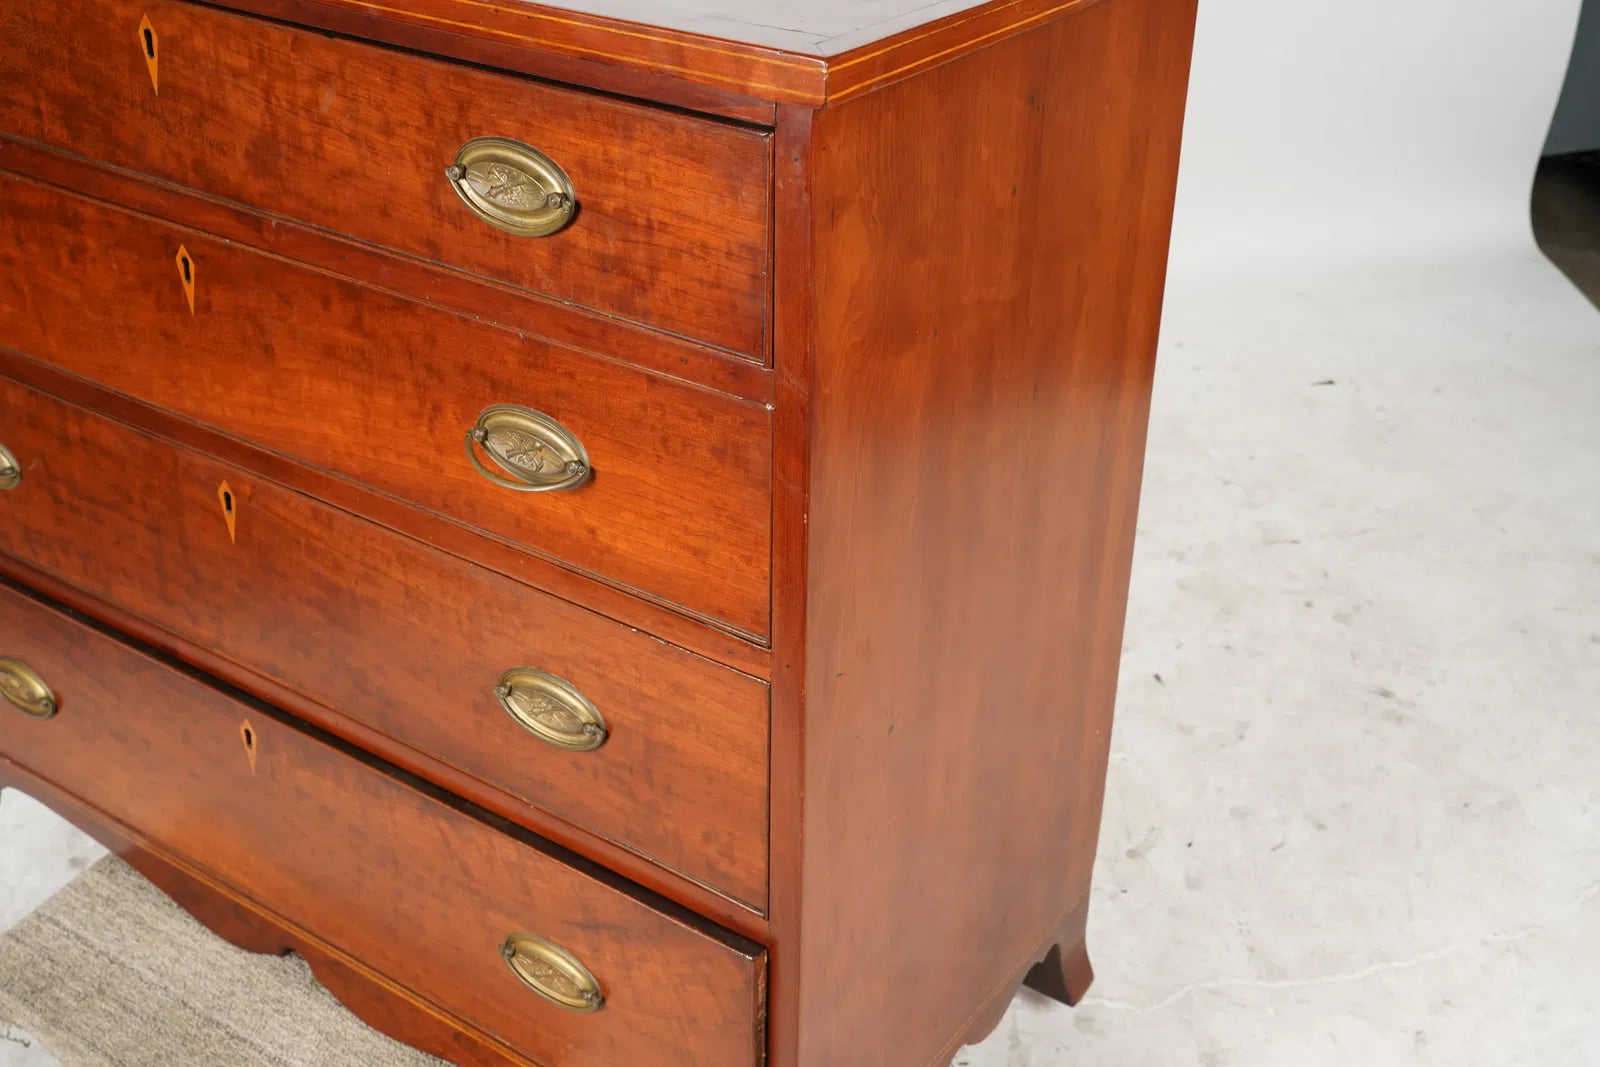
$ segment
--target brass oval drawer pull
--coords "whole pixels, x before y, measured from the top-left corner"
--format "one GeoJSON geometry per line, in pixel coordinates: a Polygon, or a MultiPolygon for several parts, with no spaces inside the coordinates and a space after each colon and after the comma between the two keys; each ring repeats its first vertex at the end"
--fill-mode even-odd
{"type": "Polygon", "coordinates": [[[594,751],[606,743],[609,735],[604,720],[593,704],[568,682],[552,674],[529,668],[516,668],[505,673],[494,691],[502,706],[517,724],[540,739],[556,747],[575,752],[594,751]]]}
{"type": "Polygon", "coordinates": [[[577,488],[589,480],[592,474],[589,458],[578,438],[550,416],[529,408],[511,405],[495,405],[485,410],[467,435],[466,446],[468,456],[479,473],[501,487],[520,492],[552,492],[577,488]],[[478,456],[479,447],[509,478],[490,470],[478,456]]]}
{"type": "Polygon", "coordinates": [[[520,933],[509,936],[501,947],[501,955],[517,978],[539,995],[553,1004],[574,1012],[587,1013],[598,1011],[605,1002],[597,980],[575,957],[550,941],[531,934],[520,933]]]}
{"type": "Polygon", "coordinates": [[[576,214],[577,204],[574,188],[566,173],[548,156],[527,144],[499,137],[479,137],[465,143],[445,173],[459,197],[478,216],[499,229],[518,236],[541,237],[553,234],[565,227],[576,214]]]}
{"type": "Polygon", "coordinates": [[[55,695],[38,674],[21,661],[8,657],[0,657],[0,696],[20,712],[38,719],[49,719],[58,712],[58,704],[55,695]]]}
{"type": "Polygon", "coordinates": [[[22,477],[21,467],[15,457],[4,445],[0,443],[0,491],[15,489],[20,484],[22,477]]]}

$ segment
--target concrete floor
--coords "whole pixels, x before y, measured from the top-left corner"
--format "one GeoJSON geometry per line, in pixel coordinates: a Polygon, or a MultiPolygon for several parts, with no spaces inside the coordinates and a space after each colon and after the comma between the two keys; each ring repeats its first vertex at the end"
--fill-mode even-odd
{"type": "MultiPolygon", "coordinates": [[[[1394,1064],[1469,1067],[1592,1067],[1600,1055],[1600,645],[1600,313],[1530,247],[1472,258],[1334,273],[1282,272],[1254,279],[1175,274],[1167,317],[1091,935],[1100,982],[1075,1012],[1024,993],[991,1040],[957,1058],[961,1067],[1305,1067],[1394,1064]]],[[[12,793],[0,800],[0,927],[28,909],[94,854],[81,838],[12,793]]],[[[18,1033],[0,1045],[3,1067],[51,1067],[50,1058],[18,1033]]]]}

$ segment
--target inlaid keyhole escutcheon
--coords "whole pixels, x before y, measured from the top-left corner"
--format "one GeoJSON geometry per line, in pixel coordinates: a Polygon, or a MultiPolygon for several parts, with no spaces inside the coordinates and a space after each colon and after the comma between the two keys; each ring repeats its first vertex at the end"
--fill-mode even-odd
{"type": "Polygon", "coordinates": [[[228,482],[224,481],[218,486],[217,493],[218,499],[226,525],[231,543],[236,543],[238,501],[228,482]]]}
{"type": "Polygon", "coordinates": [[[258,739],[252,724],[247,720],[240,724],[239,732],[252,774],[256,771],[258,752],[258,739]]]}
{"type": "Polygon", "coordinates": [[[139,46],[146,63],[152,83],[153,90],[159,95],[158,63],[159,57],[159,41],[155,30],[147,14],[141,20],[139,26],[139,46]]]}
{"type": "Polygon", "coordinates": [[[181,283],[192,315],[195,311],[195,265],[193,259],[184,246],[180,245],[175,260],[178,270],[181,283]]]}

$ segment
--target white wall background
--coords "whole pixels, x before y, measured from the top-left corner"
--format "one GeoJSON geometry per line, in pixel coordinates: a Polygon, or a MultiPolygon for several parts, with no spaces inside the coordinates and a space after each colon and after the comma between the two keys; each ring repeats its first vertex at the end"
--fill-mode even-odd
{"type": "Polygon", "coordinates": [[[1527,242],[1530,178],[1546,137],[1572,45],[1580,0],[1346,0],[1334,4],[1295,0],[1202,0],[1175,249],[1180,270],[1245,262],[1296,263],[1430,257],[1447,249],[1527,242]]]}

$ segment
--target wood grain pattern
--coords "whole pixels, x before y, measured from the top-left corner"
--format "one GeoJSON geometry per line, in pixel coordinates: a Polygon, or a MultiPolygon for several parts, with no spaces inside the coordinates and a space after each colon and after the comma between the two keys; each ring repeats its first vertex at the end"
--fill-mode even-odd
{"type": "Polygon", "coordinates": [[[318,0],[241,0],[224,5],[250,13],[346,35],[631,98],[761,126],[773,126],[775,103],[742,89],[740,78],[696,80],[667,67],[617,62],[602,49],[581,46],[567,50],[528,47],[525,17],[505,20],[515,30],[499,31],[450,18],[430,18],[396,12],[393,5],[329,3],[318,0]]]}
{"type": "MultiPolygon", "coordinates": [[[[412,603],[450,618],[438,591],[465,587],[472,560],[678,644],[662,679],[730,678],[689,651],[746,671],[709,716],[731,722],[770,679],[766,748],[723,754],[684,739],[681,770],[735,776],[691,786],[666,767],[580,816],[570,814],[571,796],[533,797],[526,821],[613,871],[556,856],[614,888],[624,875],[760,940],[768,952],[733,997],[766,1021],[767,1047],[695,1060],[720,1066],[764,1054],[770,1067],[945,1067],[960,1045],[985,1035],[1021,985],[1073,1002],[1092,979],[1084,936],[1105,776],[1196,0],[1005,0],[918,6],[915,26],[886,22],[817,56],[539,5],[482,0],[229,0],[223,5],[756,121],[764,158],[773,292],[762,296],[772,367],[554,305],[452,265],[426,264],[175,186],[158,172],[134,177],[35,143],[0,142],[0,164],[135,207],[139,215],[0,177],[0,339],[38,358],[0,349],[0,374],[214,457],[187,457],[181,486],[143,489],[163,511],[197,516],[180,545],[201,556],[227,544],[215,494],[223,475],[243,501],[231,554],[252,548],[252,514],[378,558],[346,567],[374,597],[341,591],[334,565],[297,577],[263,562],[171,580],[195,601],[179,611],[89,546],[65,501],[80,501],[133,544],[153,540],[113,513],[138,507],[86,485],[61,496],[1,568],[404,766],[504,815],[509,794],[424,753],[460,741],[363,703],[377,651],[361,644],[344,667],[264,631],[269,616],[317,633],[366,604],[412,603]],[[386,448],[385,427],[419,424],[422,455],[459,450],[460,419],[532,382],[584,439],[625,445],[634,466],[596,483],[592,509],[508,511],[459,476],[386,448]],[[764,917],[615,845],[651,837],[650,852],[747,899],[757,887],[749,772],[759,765],[770,780],[764,917]],[[240,596],[271,580],[295,601],[231,616],[198,585],[208,577],[240,596]],[[304,499],[290,487],[461,558],[404,566],[397,535],[304,499]],[[200,270],[192,320],[171,275],[177,238],[200,270]],[[661,799],[660,817],[615,829],[610,802],[661,799]],[[296,670],[360,717],[343,716],[292,687],[296,670]],[[242,670],[222,646],[275,666],[270,676],[242,670]],[[480,355],[488,337],[516,352],[501,362],[480,355]],[[689,804],[678,838],[668,824],[674,800],[689,804]],[[711,796],[729,799],[730,827],[714,820],[711,796]],[[719,832],[744,843],[716,855],[719,832]],[[406,746],[379,730],[418,731],[406,746]],[[413,569],[431,576],[392,593],[413,569]]],[[[632,634],[614,662],[587,644],[581,662],[621,678],[629,648],[649,659],[650,638],[632,634]]],[[[871,20],[900,0],[800,11],[871,20]]],[[[414,659],[425,642],[408,622],[385,623],[414,659]]],[[[473,677],[492,670],[487,657],[449,647],[473,677]]],[[[461,748],[463,762],[489,765],[497,754],[461,748]]],[[[89,464],[74,463],[62,483],[88,481],[89,464]]],[[[38,447],[53,429],[42,421],[24,431],[38,447]]]]}
{"type": "Polygon", "coordinates": [[[1003,41],[1101,0],[1011,0],[975,7],[961,3],[958,10],[880,40],[865,41],[831,56],[828,69],[827,102],[833,107],[853,97],[892,85],[988,46],[1003,41]]]}
{"type": "Polygon", "coordinates": [[[771,371],[746,358],[479,277],[441,265],[390,255],[367,244],[123,170],[113,169],[47,146],[0,135],[0,168],[196,229],[403,296],[409,296],[556,343],[597,353],[699,386],[765,405],[771,403],[771,371]]]}
{"type": "Polygon", "coordinates": [[[0,176],[0,338],[31,356],[374,488],[754,637],[767,634],[770,560],[770,413],[761,406],[713,394],[366,288],[208,237],[9,177],[0,176]],[[598,473],[590,484],[568,493],[522,494],[495,487],[473,470],[462,446],[480,411],[498,402],[527,405],[556,417],[585,443],[598,473]],[[191,317],[172,259],[180,242],[190,251],[203,282],[191,317]]]}
{"type": "Polygon", "coordinates": [[[764,359],[768,286],[769,150],[765,133],[310,33],[171,0],[56,0],[48,5],[9,0],[0,6],[0,29],[12,46],[0,51],[0,129],[374,243],[764,359]],[[486,134],[527,141],[554,157],[572,177],[581,206],[579,217],[558,235],[536,239],[511,236],[483,223],[461,203],[443,173],[463,143],[486,134]],[[161,92],[154,94],[136,34],[145,14],[161,35],[161,92]],[[69,50],[80,62],[58,62],[69,50]]]}
{"type": "Polygon", "coordinates": [[[75,824],[128,863],[213,932],[246,951],[277,955],[293,952],[308,962],[317,980],[368,1025],[400,1041],[463,1067],[541,1067],[510,1047],[428,1001],[386,979],[366,965],[305,930],[294,921],[245,898],[192,863],[147,840],[111,816],[88,807],[54,785],[30,773],[0,754],[0,786],[25,792],[75,824]]]}
{"type": "MultiPolygon", "coordinates": [[[[560,5],[522,4],[509,10],[524,11],[527,23],[556,22],[631,23],[640,34],[678,33],[729,44],[774,49],[799,55],[832,56],[955,17],[973,18],[1026,6],[1021,0],[998,3],[975,3],[971,0],[812,0],[801,6],[779,0],[568,0],[560,5]]],[[[465,14],[477,8],[496,7],[471,0],[456,0],[454,9],[465,14]]],[[[428,5],[400,2],[390,4],[404,12],[428,5]]],[[[451,9],[444,5],[433,5],[443,12],[451,9]]]]}
{"type": "Polygon", "coordinates": [[[780,108],[775,136],[775,323],[773,657],[771,665],[770,849],[769,924],[769,1056],[774,1067],[795,1067],[803,1016],[800,1002],[802,897],[799,874],[803,858],[802,819],[806,784],[805,741],[806,616],[808,592],[808,532],[811,482],[810,445],[814,311],[813,138],[816,113],[808,108],[786,105],[780,108]]]}
{"type": "Polygon", "coordinates": [[[558,564],[463,525],[439,521],[437,517],[387,495],[249,443],[0,346],[0,374],[94,410],[350,512],[356,513],[453,555],[470,560],[524,584],[575,603],[759,679],[770,678],[772,650],[696,621],[684,614],[558,564]]]}
{"type": "Polygon", "coordinates": [[[771,103],[820,107],[894,83],[1024,32],[1067,11],[1099,0],[1009,0],[890,3],[774,4],[766,0],[737,6],[620,2],[584,10],[519,2],[514,5],[474,0],[223,0],[226,6],[410,46],[597,88],[770,123],[772,118],[732,105],[722,94],[698,101],[684,92],[695,87],[771,103]],[[657,81],[673,87],[664,93],[655,87],[657,81]]]}
{"type": "MultiPolygon", "coordinates": [[[[798,937],[800,1025],[771,1050],[774,1067],[941,1067],[956,1043],[988,1022],[980,1006],[1020,981],[1087,891],[1098,833],[1173,199],[1195,5],[1164,0],[1111,0],[817,116],[812,149],[815,276],[803,734],[803,823],[773,828],[804,843],[798,872],[774,871],[774,937],[798,937]],[[927,181],[960,162],[962,182],[927,181]],[[848,961],[864,961],[849,984],[836,981],[848,961]]],[[[793,679],[774,671],[776,709],[795,699],[793,679]]]]}
{"type": "Polygon", "coordinates": [[[0,715],[0,748],[10,761],[185,858],[270,912],[295,916],[296,924],[404,988],[536,1060],[572,1067],[612,1067],[619,1063],[752,1065],[760,1062],[763,950],[657,901],[642,899],[531,839],[521,840],[435,795],[278,720],[266,707],[246,705],[6,587],[0,589],[0,644],[54,684],[62,710],[43,722],[10,712],[0,715]],[[526,930],[548,937],[582,959],[601,981],[607,1002],[599,1013],[579,1016],[551,1006],[520,984],[497,955],[505,936],[526,930]],[[256,731],[260,756],[254,774],[247,767],[237,728],[247,716],[256,731]]]}
{"type": "Polygon", "coordinates": [[[540,808],[533,807],[352,718],[335,713],[295,691],[247,669],[211,649],[191,642],[11,556],[0,553],[0,575],[149,647],[158,649],[254,698],[270,704],[422,780],[429,782],[508,823],[521,826],[555,845],[592,860],[625,879],[753,941],[766,944],[771,930],[763,917],[748,907],[688,879],[540,808]]]}
{"type": "Polygon", "coordinates": [[[767,696],[764,684],[241,471],[0,378],[0,439],[26,471],[20,487],[0,495],[0,550],[322,704],[328,716],[350,716],[507,794],[516,803],[543,809],[746,903],[758,912],[765,908],[767,853],[767,696]],[[491,692],[504,671],[525,666],[548,671],[572,683],[600,709],[611,735],[596,753],[569,753],[542,744],[512,722],[491,692]],[[225,484],[231,512],[218,499],[225,484]]]}
{"type": "Polygon", "coordinates": [[[609,91],[629,91],[615,81],[615,72],[655,77],[771,102],[821,104],[826,98],[826,60],[770,48],[579,13],[561,7],[516,0],[512,3],[479,0],[230,0],[224,5],[238,10],[290,18],[307,25],[338,29],[355,13],[381,14],[382,24],[367,27],[377,38],[401,44],[404,33],[422,29],[433,32],[432,42],[449,55],[473,62],[504,63],[503,49],[529,56],[538,73],[609,91]]]}

